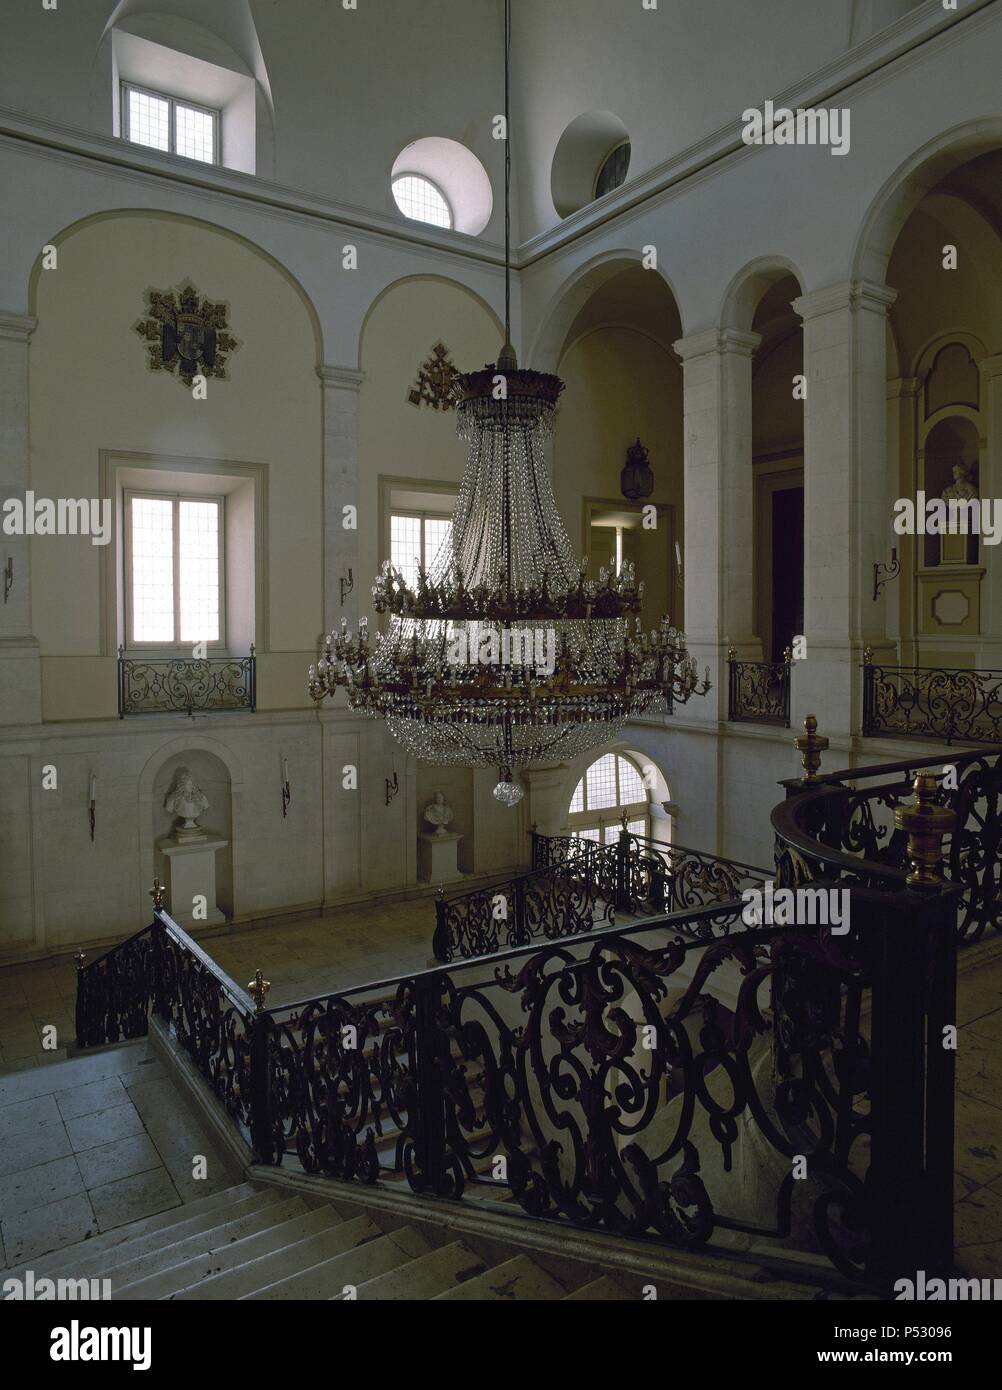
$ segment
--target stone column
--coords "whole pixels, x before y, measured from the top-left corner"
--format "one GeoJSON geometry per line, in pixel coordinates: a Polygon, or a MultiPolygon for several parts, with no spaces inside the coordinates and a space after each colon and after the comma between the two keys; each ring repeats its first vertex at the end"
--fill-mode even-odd
{"type": "Polygon", "coordinates": [[[753,497],[751,360],[761,335],[728,329],[710,329],[677,341],[673,346],[683,360],[684,429],[684,556],[685,629],[690,653],[696,658],[700,671],[709,664],[713,688],[707,698],[694,697],[684,711],[689,718],[713,721],[726,718],[726,648],[733,645],[741,659],[761,660],[761,641],[753,633],[753,497]]]}
{"type": "MultiPolygon", "coordinates": [[[[345,529],[343,507],[350,505],[360,509],[358,457],[358,396],[364,373],[350,368],[325,365],[317,369],[323,389],[324,495],[324,631],[328,632],[346,617],[353,631],[357,628],[359,586],[371,583],[374,576],[362,576],[359,572],[358,529],[345,529]],[[347,581],[349,568],[355,585],[341,606],[341,579],[347,581]]],[[[358,524],[375,525],[376,519],[357,516],[358,524]]]]}
{"type": "MultiPolygon", "coordinates": [[[[30,593],[29,541],[26,535],[8,535],[0,528],[0,724],[37,723],[41,721],[41,685],[39,645],[32,632],[30,593]]],[[[7,497],[17,498],[23,507],[30,484],[28,368],[29,340],[38,320],[26,315],[0,312],[0,517],[4,517],[2,506],[7,497]]]]}
{"type": "Polygon", "coordinates": [[[792,722],[798,729],[807,713],[817,714],[822,733],[844,740],[860,729],[863,681],[859,668],[863,647],[870,644],[878,661],[893,660],[893,646],[886,637],[886,591],[873,601],[873,563],[889,559],[887,493],[886,315],[897,294],[887,286],[857,280],[806,294],[792,303],[804,322],[804,372],[808,382],[805,406],[805,612],[806,658],[793,668],[792,722]]]}
{"type": "MultiPolygon", "coordinates": [[[[978,363],[981,377],[982,416],[984,420],[984,440],[979,482],[980,498],[993,501],[993,522],[997,508],[1002,521],[1002,354],[984,358],[978,363]]],[[[981,594],[981,636],[978,647],[978,665],[983,668],[1002,669],[1002,545],[987,546],[982,538],[980,549],[980,561],[986,568],[981,594]]]]}

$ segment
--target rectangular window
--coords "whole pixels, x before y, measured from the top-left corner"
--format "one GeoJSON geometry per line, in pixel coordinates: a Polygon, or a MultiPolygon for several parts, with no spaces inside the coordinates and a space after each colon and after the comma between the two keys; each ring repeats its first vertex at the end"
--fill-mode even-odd
{"type": "Polygon", "coordinates": [[[215,646],[223,643],[223,499],[214,497],[127,493],[125,517],[125,574],[127,646],[188,647],[200,642],[215,646]]]}
{"type": "Polygon", "coordinates": [[[390,561],[394,568],[400,571],[409,585],[413,586],[417,580],[419,567],[422,563],[426,570],[430,568],[438,553],[451,532],[451,519],[447,516],[437,516],[422,512],[392,512],[390,519],[390,561]]]}
{"type": "Polygon", "coordinates": [[[171,153],[200,162],[219,164],[219,112],[159,93],[122,83],[122,129],[126,139],[133,143],[171,153]]]}

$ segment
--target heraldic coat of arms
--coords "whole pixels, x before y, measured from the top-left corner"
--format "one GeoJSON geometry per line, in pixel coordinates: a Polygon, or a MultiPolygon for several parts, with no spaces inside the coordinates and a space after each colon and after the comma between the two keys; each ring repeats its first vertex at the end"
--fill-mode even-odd
{"type": "Polygon", "coordinates": [[[177,376],[189,389],[196,375],[227,379],[226,362],[228,354],[240,346],[240,342],[228,330],[229,305],[202,297],[193,284],[185,282],[174,290],[163,292],[151,289],[146,291],[147,316],[135,324],[135,331],[147,342],[150,370],[163,369],[177,376]]]}

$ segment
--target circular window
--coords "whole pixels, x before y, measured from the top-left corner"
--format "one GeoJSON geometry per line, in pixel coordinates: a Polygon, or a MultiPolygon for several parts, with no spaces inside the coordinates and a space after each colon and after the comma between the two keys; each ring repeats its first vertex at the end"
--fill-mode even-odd
{"type": "Polygon", "coordinates": [[[631,146],[630,141],[625,141],[611,151],[601,165],[595,183],[595,198],[599,198],[619,187],[625,182],[630,164],[631,146]]]}
{"type": "Polygon", "coordinates": [[[395,202],[402,213],[409,218],[438,227],[451,228],[453,224],[452,214],[447,200],[438,187],[428,179],[420,175],[408,174],[393,179],[392,190],[395,202]]]}
{"type": "Polygon", "coordinates": [[[485,169],[477,157],[460,143],[444,137],[424,137],[408,144],[394,161],[390,174],[390,185],[393,199],[398,209],[407,217],[434,226],[474,236],[484,230],[491,216],[493,201],[491,185],[485,169]]]}
{"type": "Polygon", "coordinates": [[[630,135],[624,124],[613,112],[600,111],[584,113],[576,118],[567,126],[556,145],[551,168],[551,193],[555,209],[561,217],[566,217],[583,208],[595,199],[617,187],[625,180],[631,154],[630,135]]]}

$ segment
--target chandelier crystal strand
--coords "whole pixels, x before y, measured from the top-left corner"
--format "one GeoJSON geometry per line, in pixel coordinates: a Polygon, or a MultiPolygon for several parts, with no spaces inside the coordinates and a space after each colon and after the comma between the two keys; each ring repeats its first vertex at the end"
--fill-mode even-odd
{"type": "MultiPolygon", "coordinates": [[[[644,592],[628,562],[617,575],[603,567],[596,582],[587,578],[588,560],[578,562],[556,507],[544,454],[564,385],[557,376],[518,368],[508,328],[509,259],[506,245],[506,339],[497,363],[459,377],[455,385],[458,433],[470,446],[452,525],[429,570],[421,564],[413,586],[387,560],[373,587],[374,608],[389,615],[389,628],[370,645],[366,618],[353,637],[345,619],[326,639],[323,655],[310,670],[310,694],[317,700],[344,688],[351,709],[385,720],[392,735],[419,760],[437,765],[497,766],[500,778],[493,795],[505,805],[515,806],[525,793],[513,775],[518,768],[568,759],[612,739],[630,717],[664,711],[710,689],[708,669],[701,685],[683,636],[664,616],[658,629],[644,633],[638,615],[644,592]]],[[[510,13],[505,3],[506,117],[510,13]]],[[[508,223],[510,168],[506,147],[506,232],[508,223]]]]}

